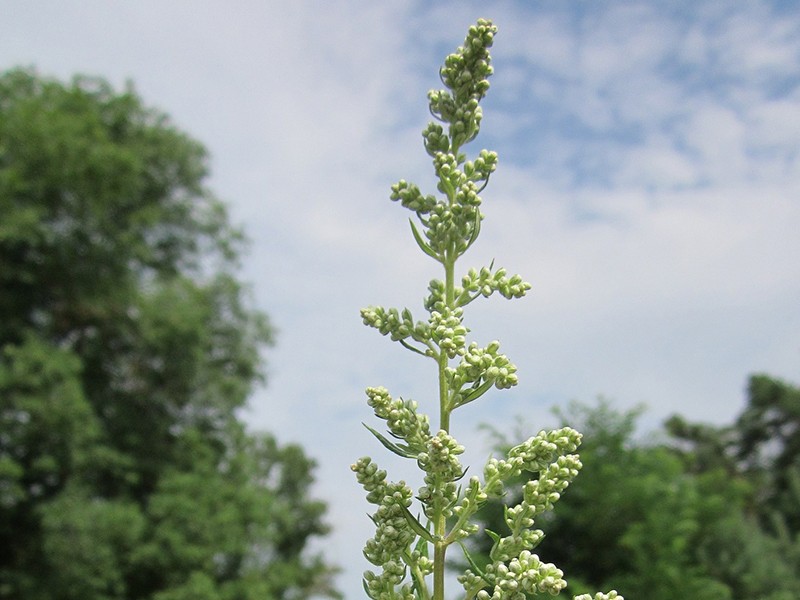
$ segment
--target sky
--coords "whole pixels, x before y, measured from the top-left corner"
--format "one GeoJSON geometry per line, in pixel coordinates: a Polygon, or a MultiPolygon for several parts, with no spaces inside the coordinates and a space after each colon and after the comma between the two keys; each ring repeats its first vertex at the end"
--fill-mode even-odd
{"type": "Polygon", "coordinates": [[[362,543],[370,535],[369,508],[348,466],[367,453],[389,468],[389,477],[419,484],[413,468],[391,459],[360,423],[375,425],[362,389],[380,384],[435,415],[436,367],[360,324],[359,308],[370,305],[408,307],[420,318],[428,280],[441,276],[436,263],[417,250],[407,225],[408,212],[388,200],[390,185],[405,178],[434,193],[433,172],[419,133],[429,120],[426,91],[439,87],[438,66],[463,40],[467,29],[479,16],[493,19],[499,29],[492,52],[494,68],[480,136],[466,150],[473,155],[486,148],[499,152],[500,164],[484,193],[482,237],[459,264],[480,267],[492,261],[532,283],[531,293],[521,300],[492,299],[470,305],[464,319],[480,345],[497,338],[519,370],[519,386],[491,394],[453,414],[452,431],[478,469],[490,450],[481,422],[510,430],[522,421],[533,433],[555,422],[550,410],[573,399],[590,404],[601,394],[622,410],[644,404],[643,430],[655,430],[671,413],[714,424],[729,423],[744,405],[747,376],[758,371],[800,383],[800,5],[793,1],[609,1],[422,2],[312,1],[84,0],[80,2],[0,0],[0,69],[34,65],[41,74],[66,80],[78,73],[103,76],[120,89],[131,80],[146,103],[169,114],[175,124],[205,145],[210,154],[210,185],[251,240],[240,276],[250,286],[253,305],[267,312],[277,331],[277,345],[265,352],[269,383],[254,395],[244,417],[253,430],[273,431],[282,442],[300,443],[317,462],[315,495],[329,501],[327,519],[335,530],[315,547],[343,568],[337,584],[350,598],[361,597],[362,543]]]}

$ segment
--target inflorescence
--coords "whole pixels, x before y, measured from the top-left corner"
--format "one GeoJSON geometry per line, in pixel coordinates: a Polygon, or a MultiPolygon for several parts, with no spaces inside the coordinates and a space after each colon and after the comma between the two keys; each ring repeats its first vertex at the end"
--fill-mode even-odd
{"type": "MultiPolygon", "coordinates": [[[[424,305],[428,318],[416,321],[410,310],[372,306],[361,310],[363,322],[408,349],[436,362],[439,378],[439,427],[433,432],[428,416],[419,412],[417,402],[392,397],[384,387],[368,387],[366,394],[376,417],[385,421],[389,436],[367,427],[386,448],[402,457],[414,460],[424,475],[424,485],[415,492],[403,481],[392,483],[370,457],[361,458],[351,467],[376,509],[371,517],[377,530],[364,549],[365,558],[380,571],[364,573],[364,591],[373,600],[444,599],[444,558],[448,546],[459,544],[470,566],[459,579],[468,600],[522,600],[534,594],[556,595],[567,586],[561,570],[531,552],[545,535],[534,527],[537,517],[554,506],[582,466],[575,452],[582,436],[571,428],[541,432],[511,449],[504,459],[489,458],[481,478],[473,475],[464,483],[465,469],[458,458],[465,450],[449,432],[450,413],[492,389],[509,389],[518,383],[515,365],[501,352],[497,340],[485,346],[466,340],[469,330],[464,324],[464,308],[479,297],[487,298],[496,292],[508,299],[523,297],[531,286],[521,278],[493,265],[467,271],[456,284],[455,262],[476,242],[483,218],[481,194],[498,164],[497,153],[482,149],[474,160],[468,160],[461,149],[478,135],[483,116],[480,102],[489,89],[488,77],[493,73],[489,51],[497,29],[490,21],[481,19],[469,29],[464,45],[448,56],[439,74],[446,89],[428,92],[430,112],[435,119],[423,131],[424,148],[433,160],[440,196],[423,193],[416,184],[401,180],[391,188],[390,198],[415,214],[410,220],[413,238],[424,253],[442,265],[445,277],[430,281],[424,305]],[[482,569],[475,564],[461,541],[480,530],[470,520],[490,497],[503,498],[506,484],[526,472],[536,477],[523,486],[522,501],[505,509],[506,535],[485,531],[494,541],[488,565],[482,569]],[[427,579],[433,574],[432,594],[427,579]],[[412,509],[416,498],[420,510],[412,509]]],[[[615,593],[577,596],[575,600],[624,600],[615,593]]]]}

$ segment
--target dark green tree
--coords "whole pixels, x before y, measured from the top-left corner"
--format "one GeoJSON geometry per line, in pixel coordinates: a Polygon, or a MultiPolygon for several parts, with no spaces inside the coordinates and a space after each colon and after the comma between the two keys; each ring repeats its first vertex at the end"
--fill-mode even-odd
{"type": "Polygon", "coordinates": [[[771,528],[776,532],[783,527],[796,536],[800,533],[800,388],[763,374],[750,376],[747,391],[747,404],[733,424],[720,427],[691,423],[677,415],[670,417],[665,426],[674,439],[689,467],[696,472],[705,472],[715,467],[723,467],[727,472],[748,478],[754,488],[751,510],[756,514],[766,528],[771,528]],[[777,518],[782,524],[775,524],[777,518]]]}
{"type": "Polygon", "coordinates": [[[764,374],[757,374],[750,378],[748,388],[748,404],[733,426],[736,432],[734,447],[737,459],[743,462],[745,472],[754,476],[759,484],[759,503],[762,519],[769,522],[777,515],[794,535],[800,534],[800,388],[764,374]]]}
{"type": "MultiPolygon", "coordinates": [[[[600,587],[612,587],[622,592],[627,600],[668,600],[674,598],[734,600],[791,600],[800,588],[800,573],[787,552],[798,552],[788,536],[783,541],[765,531],[750,513],[755,488],[744,475],[732,470],[726,453],[713,460],[710,450],[722,442],[716,439],[695,456],[708,468],[694,469],[681,450],[677,451],[664,433],[651,437],[652,443],[641,443],[635,436],[640,411],[617,412],[604,400],[596,406],[574,404],[559,415],[564,423],[570,423],[584,433],[580,453],[584,468],[542,526],[546,536],[537,550],[542,559],[559,565],[569,575],[569,588],[573,594],[600,587]]],[[[489,530],[503,530],[502,514],[499,509],[483,524],[489,530]]],[[[710,430],[697,426],[692,433],[703,439],[710,438],[710,430]]],[[[478,551],[486,553],[490,541],[478,551]]]]}
{"type": "Polygon", "coordinates": [[[280,447],[270,435],[250,435],[236,416],[255,386],[264,380],[259,350],[272,339],[266,316],[248,306],[247,293],[234,276],[243,238],[229,223],[224,205],[206,188],[207,156],[202,146],[175,128],[166,116],[145,106],[131,87],[120,93],[100,79],[78,78],[66,85],[24,69],[0,74],[0,599],[195,599],[304,598],[311,594],[332,595],[330,565],[304,551],[309,538],[326,533],[323,504],[308,498],[314,463],[297,446],[280,447]]]}
{"type": "Polygon", "coordinates": [[[748,379],[746,407],[732,424],[720,427],[691,423],[676,415],[667,420],[666,427],[687,468],[694,473],[706,476],[720,469],[728,476],[745,482],[749,490],[745,502],[743,518],[732,517],[719,532],[718,538],[709,540],[703,551],[708,557],[709,564],[716,564],[716,573],[734,589],[736,598],[752,597],[775,582],[787,582],[778,586],[784,595],[775,598],[794,598],[800,586],[800,388],[764,374],[755,374],[748,379]]]}

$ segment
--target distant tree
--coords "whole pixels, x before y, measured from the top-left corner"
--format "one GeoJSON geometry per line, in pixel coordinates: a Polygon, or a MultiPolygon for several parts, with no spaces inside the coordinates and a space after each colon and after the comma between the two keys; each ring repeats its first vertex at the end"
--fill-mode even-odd
{"type": "Polygon", "coordinates": [[[748,404],[733,426],[737,432],[735,448],[737,458],[744,463],[746,473],[754,474],[762,486],[759,498],[762,518],[769,521],[775,513],[780,516],[791,533],[800,535],[800,388],[783,381],[759,373],[750,378],[748,389],[748,404]]]}
{"type": "Polygon", "coordinates": [[[778,514],[792,533],[800,533],[800,429],[800,388],[763,374],[750,376],[747,405],[732,425],[717,427],[690,423],[678,415],[671,417],[666,424],[667,429],[674,438],[689,466],[696,472],[704,472],[715,466],[723,466],[729,472],[747,477],[756,489],[752,508],[768,527],[778,514]]]}
{"type": "Polygon", "coordinates": [[[246,294],[234,275],[242,235],[230,226],[224,206],[205,188],[206,154],[203,147],[176,129],[165,115],[145,107],[131,88],[119,94],[101,79],[77,78],[67,86],[24,69],[0,74],[0,598],[30,600],[304,598],[311,594],[332,595],[330,565],[304,552],[309,538],[326,533],[323,504],[308,498],[313,464],[297,446],[279,447],[271,436],[248,434],[236,414],[263,376],[259,350],[272,339],[266,316],[247,306],[246,294]]]}
{"type": "MultiPolygon", "coordinates": [[[[781,540],[764,530],[750,512],[755,487],[743,474],[731,470],[727,453],[715,461],[707,450],[721,443],[717,438],[696,455],[707,469],[692,468],[682,452],[675,449],[664,434],[656,435],[648,445],[634,438],[640,410],[617,412],[604,400],[596,406],[573,404],[558,415],[585,434],[579,451],[584,467],[542,526],[546,536],[536,551],[544,561],[552,561],[569,574],[569,590],[575,594],[598,588],[615,588],[629,600],[669,600],[677,597],[698,600],[792,600],[800,586],[800,572],[795,561],[800,546],[788,536],[781,540]]],[[[504,526],[499,507],[483,524],[488,530],[501,531],[504,526]]],[[[712,438],[710,431],[696,426],[692,431],[701,439],[712,438]]],[[[482,547],[473,548],[477,556],[488,551],[490,540],[482,547]]],[[[506,439],[500,446],[519,442],[506,439]]],[[[519,489],[509,489],[510,494],[519,494],[519,489]]]]}
{"type": "Polygon", "coordinates": [[[800,585],[800,388],[764,374],[757,374],[750,377],[747,389],[747,404],[733,424],[720,427],[690,423],[676,414],[667,421],[666,426],[688,469],[705,476],[721,468],[728,478],[735,478],[746,483],[749,491],[746,497],[744,522],[728,521],[720,531],[716,543],[710,543],[704,548],[709,564],[715,564],[719,577],[727,581],[736,592],[736,598],[752,597],[775,582],[785,582],[789,587],[778,586],[785,595],[774,598],[795,598],[800,585]]]}

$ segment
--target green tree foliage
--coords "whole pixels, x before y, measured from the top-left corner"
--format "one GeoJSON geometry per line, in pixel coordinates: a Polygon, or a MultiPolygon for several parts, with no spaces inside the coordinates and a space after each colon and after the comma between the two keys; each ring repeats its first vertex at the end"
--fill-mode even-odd
{"type": "MultiPolygon", "coordinates": [[[[800,588],[800,563],[796,562],[800,545],[788,530],[781,537],[762,527],[751,511],[760,490],[745,472],[733,470],[727,453],[715,456],[711,449],[723,447],[719,438],[710,439],[713,428],[695,425],[690,431],[707,442],[689,457],[687,448],[677,450],[664,434],[660,443],[642,444],[634,438],[639,410],[618,413],[605,401],[595,406],[574,404],[558,416],[584,432],[581,456],[584,467],[580,477],[576,479],[542,527],[546,535],[539,548],[542,559],[557,563],[570,575],[569,588],[574,594],[598,587],[613,587],[624,591],[626,599],[641,600],[688,598],[695,600],[791,600],[800,588]]],[[[489,531],[502,526],[502,513],[499,506],[483,524],[489,531]]],[[[498,450],[510,444],[500,438],[498,450]]],[[[485,554],[488,543],[479,549],[485,554]]]]}
{"type": "Polygon", "coordinates": [[[800,388],[764,374],[757,374],[750,377],[745,408],[732,425],[720,427],[689,423],[680,416],[672,416],[665,425],[674,439],[686,466],[691,472],[703,475],[721,470],[729,477],[743,481],[749,487],[745,508],[745,524],[729,523],[729,527],[720,532],[720,537],[704,549],[710,563],[715,563],[719,577],[729,583],[739,597],[748,597],[775,582],[786,582],[774,598],[782,600],[796,597],[800,584],[800,388]]]}
{"type": "Polygon", "coordinates": [[[234,275],[241,237],[229,224],[224,206],[205,188],[206,154],[203,147],[176,129],[164,115],[145,107],[132,89],[119,93],[99,79],[77,78],[67,86],[24,69],[0,74],[0,597],[25,600],[304,598],[313,593],[332,595],[330,566],[303,551],[309,539],[325,533],[324,504],[308,499],[314,463],[296,446],[279,447],[271,436],[248,434],[235,414],[263,377],[258,350],[272,338],[266,317],[247,306],[247,296],[234,275]]]}

